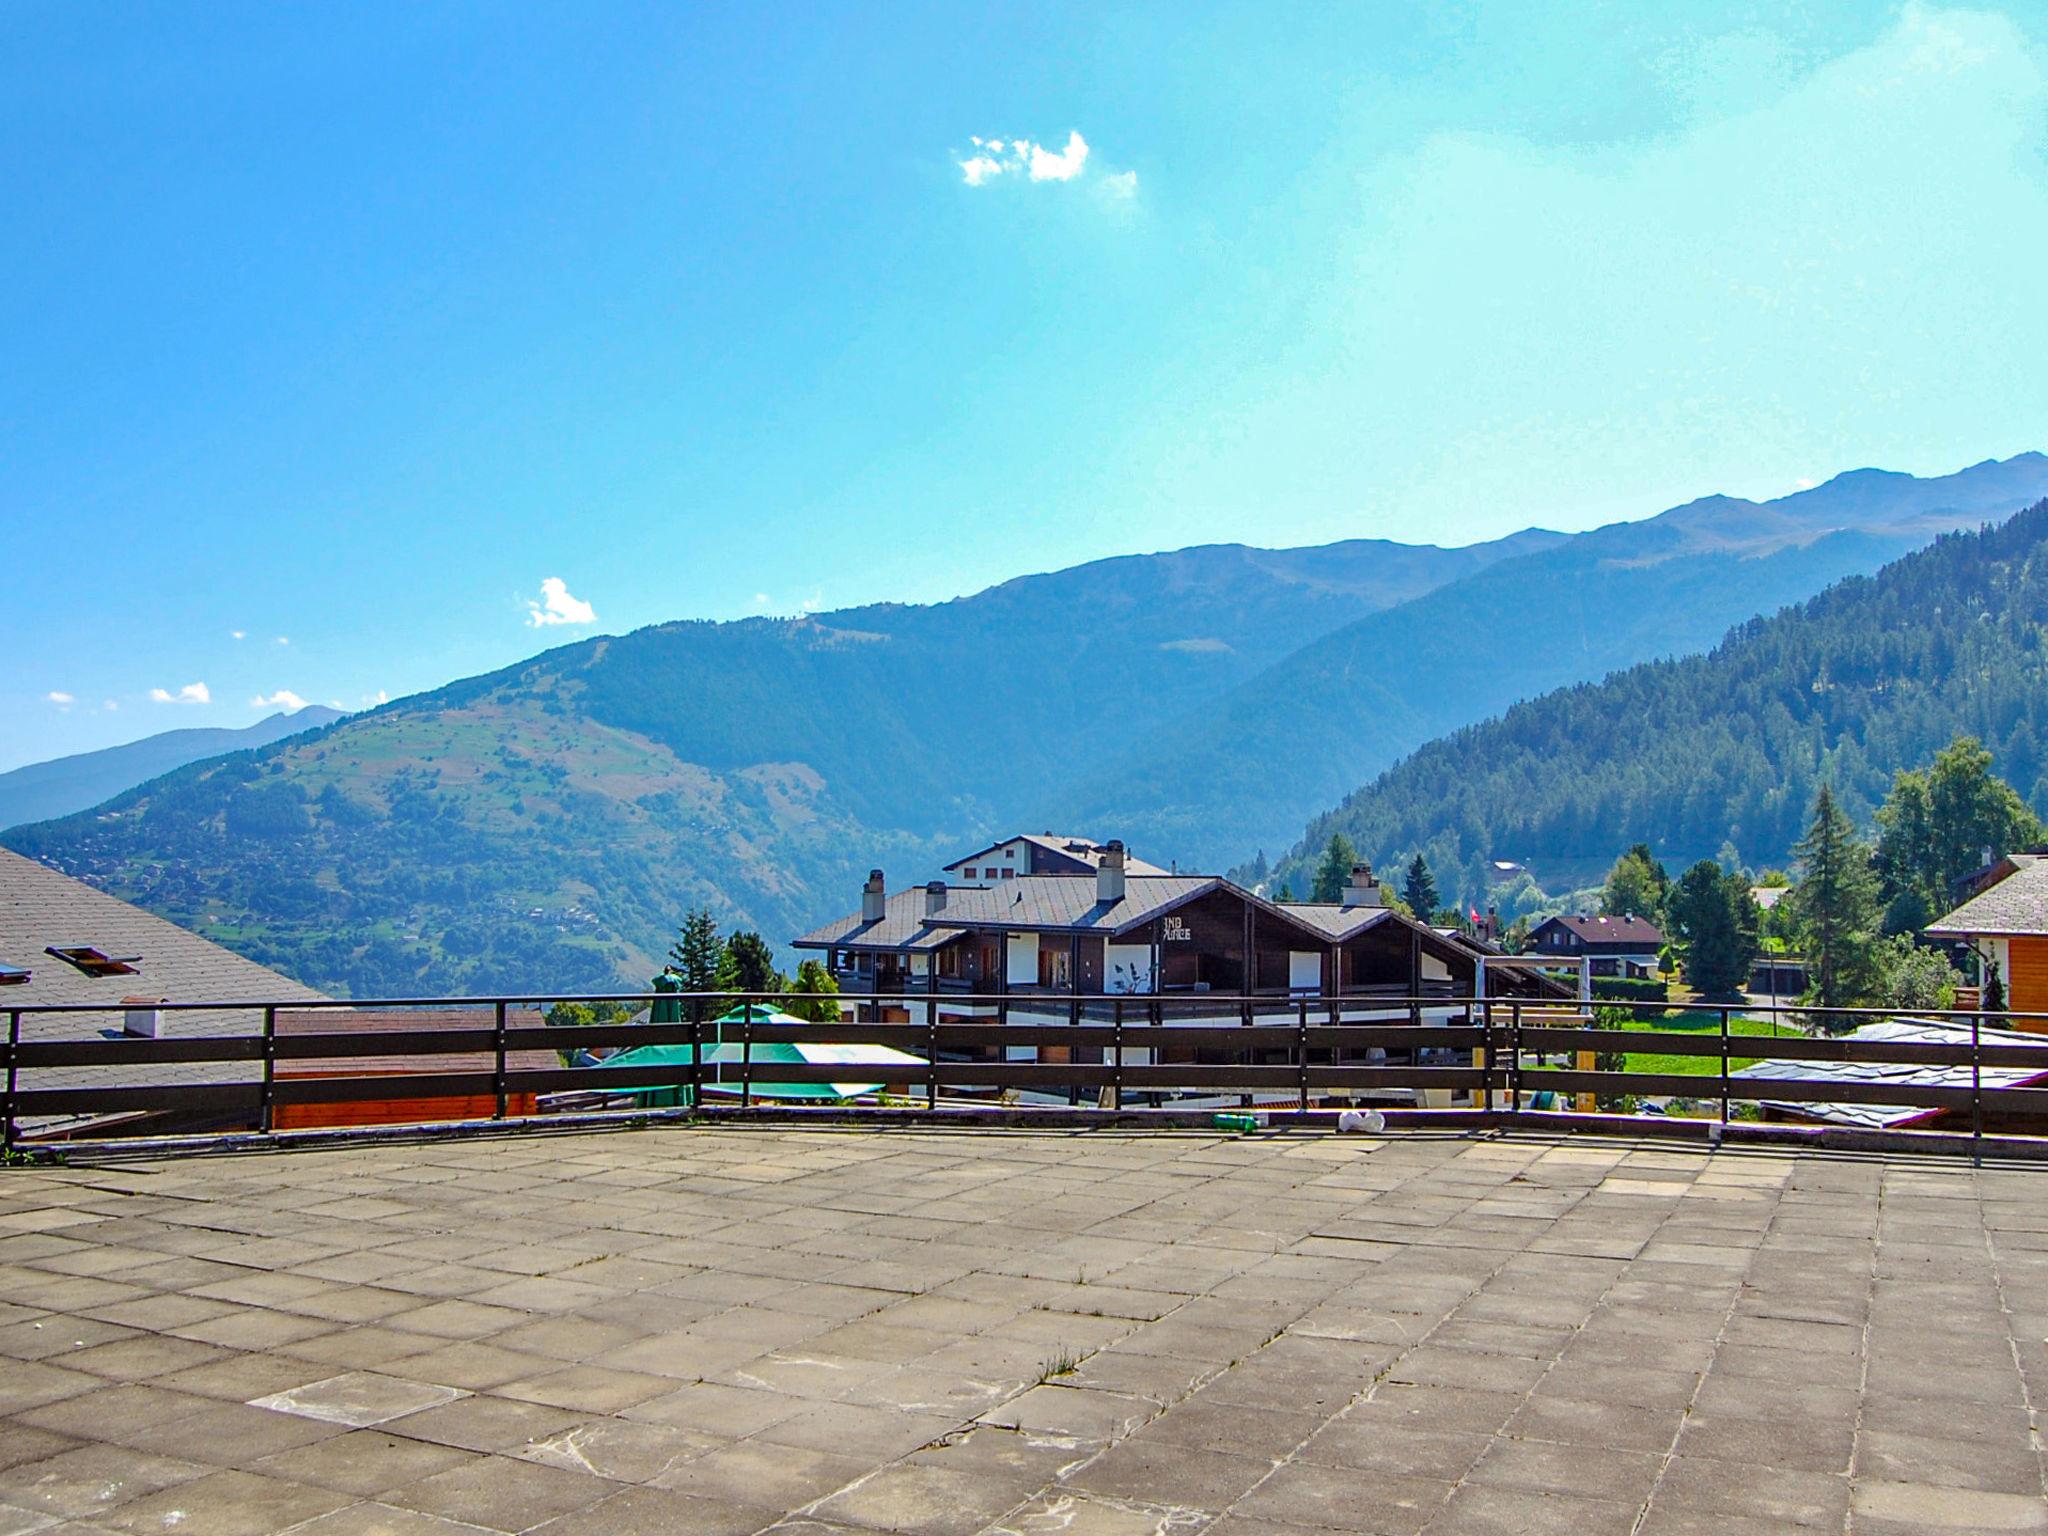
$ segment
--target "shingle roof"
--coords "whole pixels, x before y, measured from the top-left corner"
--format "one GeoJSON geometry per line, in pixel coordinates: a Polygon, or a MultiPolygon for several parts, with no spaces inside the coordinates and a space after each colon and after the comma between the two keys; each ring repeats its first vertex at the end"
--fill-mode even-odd
{"type": "MultiPolygon", "coordinates": [[[[0,1013],[37,1004],[105,1003],[106,1009],[23,1017],[20,1034],[24,1042],[90,1039],[123,1031],[125,999],[144,998],[176,1002],[235,1001],[291,1003],[321,1000],[324,995],[185,929],[12,851],[0,848],[0,964],[31,970],[29,982],[0,988],[0,1013]],[[45,951],[49,945],[90,944],[113,956],[134,957],[134,974],[91,977],[45,951]]],[[[22,1088],[87,1087],[114,1078],[137,1085],[241,1081],[250,1075],[246,1063],[160,1063],[148,1067],[40,1069],[21,1073],[22,1088]]],[[[261,1032],[261,1012],[248,1009],[203,1009],[162,1014],[163,1033],[173,1037],[249,1035],[261,1032]]]]}
{"type": "Polygon", "coordinates": [[[945,909],[927,917],[925,888],[917,887],[888,896],[882,921],[867,924],[856,912],[792,941],[798,948],[925,949],[939,947],[966,930],[993,928],[1020,931],[1051,929],[1116,934],[1142,924],[1183,903],[1230,884],[1216,876],[1129,875],[1122,901],[1105,904],[1097,898],[1096,875],[1024,876],[988,887],[950,887],[945,909]]]}
{"type": "Polygon", "coordinates": [[[1929,936],[1943,937],[2048,935],[2048,861],[2030,859],[2017,865],[2014,872],[1929,925],[1925,931],[1929,936]]]}
{"type": "MultiPolygon", "coordinates": [[[[1760,1084],[1775,1080],[1813,1079],[1854,1084],[1970,1087],[1973,1069],[1966,1065],[1892,1064],[1808,1060],[1765,1059],[1729,1074],[1732,1083],[1760,1084]]],[[[1892,1128],[1939,1114],[1940,1110],[1900,1105],[1761,1100],[1762,1104],[1803,1117],[1865,1128],[1892,1128]]],[[[1859,1027],[1844,1038],[1852,1040],[1933,1044],[1969,1044],[1973,1035],[1968,1025],[1928,1020],[1891,1019],[1859,1027]]],[[[1978,1067],[1978,1079],[1985,1090],[2018,1087],[2048,1075],[2048,1035],[1982,1028],[1977,1036],[1982,1044],[2027,1046],[2042,1052],[2039,1067],[1978,1067]]]]}

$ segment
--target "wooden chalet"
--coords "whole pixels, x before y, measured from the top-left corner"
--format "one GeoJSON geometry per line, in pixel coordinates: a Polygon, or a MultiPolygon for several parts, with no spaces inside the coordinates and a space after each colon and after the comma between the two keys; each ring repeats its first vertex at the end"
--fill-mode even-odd
{"type": "Polygon", "coordinates": [[[1965,944],[1984,970],[1995,967],[2005,990],[2005,1007],[2016,1014],[2040,1014],[2044,1017],[2011,1019],[2012,1028],[2033,1033],[2048,1033],[2048,854],[2022,851],[2000,859],[1963,882],[1967,897],[1954,909],[1926,927],[1924,937],[1965,944]]]}
{"type": "MultiPolygon", "coordinates": [[[[794,940],[795,948],[825,952],[827,966],[846,993],[870,996],[1195,996],[1206,993],[1264,998],[1470,997],[1477,980],[1479,948],[1382,905],[1368,866],[1359,866],[1340,903],[1276,904],[1220,876],[1131,872],[1119,842],[1109,842],[1092,873],[1022,875],[987,886],[957,886],[941,881],[891,894],[879,869],[869,875],[860,910],[794,940]]],[[[939,1016],[978,1017],[987,1005],[962,1003],[939,1016]]],[[[1527,976],[1503,983],[1538,993],[1549,983],[1527,976]]]]}
{"type": "Polygon", "coordinates": [[[1587,961],[1591,975],[1607,977],[1648,978],[1657,967],[1657,960],[1665,940],[1657,926],[1638,916],[1562,915],[1549,918],[1530,930],[1521,953],[1546,960],[1587,961]]]}

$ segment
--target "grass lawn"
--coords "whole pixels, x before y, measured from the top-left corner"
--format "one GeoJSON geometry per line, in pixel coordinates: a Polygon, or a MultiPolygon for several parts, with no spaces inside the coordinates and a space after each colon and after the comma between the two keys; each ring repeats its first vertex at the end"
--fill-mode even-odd
{"type": "MultiPolygon", "coordinates": [[[[1631,1051],[1626,1054],[1626,1070],[1633,1072],[1719,1077],[1719,1055],[1693,1056],[1631,1051]]],[[[1708,1046],[1718,1038],[1720,1019],[1718,1010],[1696,1009],[1675,1010],[1661,1019],[1645,1019],[1629,1022],[1622,1032],[1696,1032],[1706,1037],[1701,1043],[1708,1046]]],[[[1761,1037],[1797,1034],[1787,1025],[1735,1015],[1730,1018],[1730,1036],[1761,1037]]],[[[1753,1064],[1760,1057],[1730,1055],[1731,1071],[1753,1064]]]]}

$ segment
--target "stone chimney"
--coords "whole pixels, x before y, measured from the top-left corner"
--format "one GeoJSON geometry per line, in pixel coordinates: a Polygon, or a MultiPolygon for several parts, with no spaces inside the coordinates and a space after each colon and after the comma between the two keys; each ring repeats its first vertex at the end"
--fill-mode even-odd
{"type": "Polygon", "coordinates": [[[1345,907],[1375,907],[1383,905],[1371,865],[1366,862],[1353,863],[1348,885],[1343,889],[1342,902],[1345,907]]]}
{"type": "Polygon", "coordinates": [[[126,1035],[150,1038],[159,1038],[163,1033],[161,1004],[165,999],[146,997],[131,997],[123,999],[124,1013],[123,1029],[126,1035]]]}
{"type": "Polygon", "coordinates": [[[944,880],[933,880],[926,885],[925,912],[927,916],[937,915],[945,909],[949,896],[949,888],[944,880]]]}
{"type": "Polygon", "coordinates": [[[862,902],[862,922],[867,923],[879,922],[884,917],[886,903],[884,873],[879,868],[871,870],[863,889],[862,902]]]}
{"type": "Polygon", "coordinates": [[[1123,841],[1112,839],[1104,848],[1097,869],[1098,903],[1111,904],[1124,900],[1126,885],[1126,853],[1123,841]]]}

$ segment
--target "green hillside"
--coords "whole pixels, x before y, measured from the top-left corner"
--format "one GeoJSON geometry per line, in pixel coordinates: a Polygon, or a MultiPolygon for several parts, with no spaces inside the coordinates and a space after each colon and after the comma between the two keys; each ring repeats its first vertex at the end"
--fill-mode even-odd
{"type": "Polygon", "coordinates": [[[1312,853],[1339,831],[1381,863],[1425,851],[1445,893],[1471,902],[1483,888],[1482,859],[1513,857],[1536,868],[1596,869],[1639,840],[1676,862],[1714,854],[1728,841],[1753,865],[1783,862],[1803,828],[1816,787],[1828,779],[1853,815],[1867,819],[1899,770],[1923,763],[1958,733],[1974,734],[1992,750],[2000,773],[2048,810],[2048,501],[1993,529],[1949,535],[1870,576],[1850,579],[1787,611],[1737,626],[1708,654],[1635,666],[1595,683],[1560,689],[1425,746],[1314,821],[1275,875],[1301,888],[1312,853]]]}

